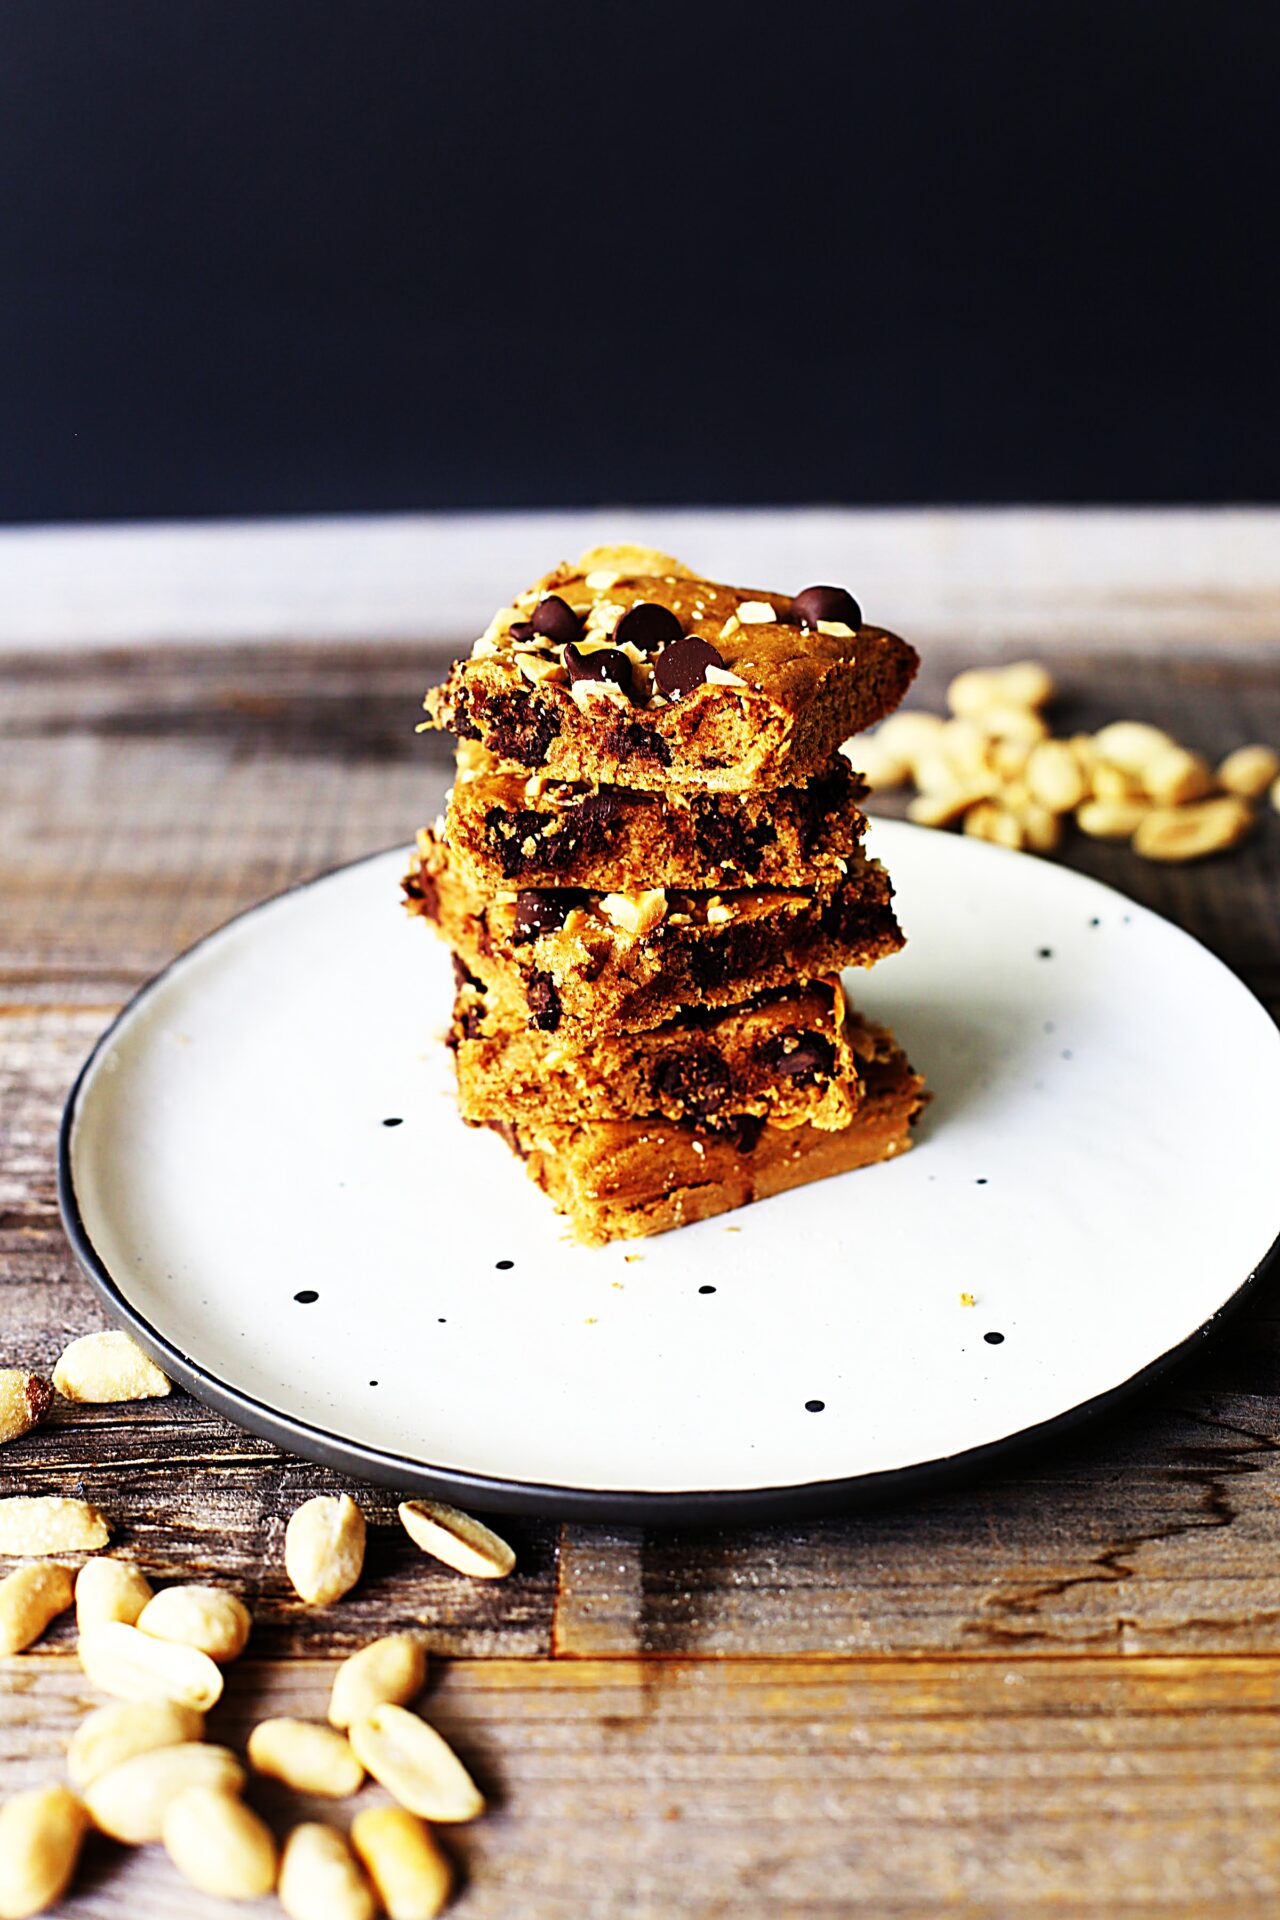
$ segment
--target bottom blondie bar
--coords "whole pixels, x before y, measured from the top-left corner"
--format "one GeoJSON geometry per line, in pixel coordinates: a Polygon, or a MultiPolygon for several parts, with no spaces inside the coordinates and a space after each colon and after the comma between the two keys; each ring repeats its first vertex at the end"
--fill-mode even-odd
{"type": "Polygon", "coordinates": [[[489,1122],[502,1134],[582,1242],[599,1246],[615,1239],[655,1235],[826,1177],[895,1157],[912,1146],[911,1128],[925,1101],[924,1086],[891,1034],[849,1013],[850,1036],[865,1091],[848,1126],[834,1131],[803,1125],[785,1130],[746,1115],[734,1128],[716,1131],[649,1118],[579,1123],[489,1122]]]}

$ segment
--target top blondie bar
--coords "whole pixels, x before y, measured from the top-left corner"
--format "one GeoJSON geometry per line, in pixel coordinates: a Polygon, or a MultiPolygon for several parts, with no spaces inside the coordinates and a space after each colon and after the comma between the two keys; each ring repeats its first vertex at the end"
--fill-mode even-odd
{"type": "Polygon", "coordinates": [[[684,785],[722,792],[800,784],[826,765],[843,740],[875,724],[899,704],[919,664],[914,650],[896,635],[864,623],[857,603],[843,587],[810,587],[792,597],[706,581],[670,556],[643,547],[598,547],[556,568],[497,614],[468,657],[424,700],[430,723],[480,744],[507,766],[541,770],[554,779],[611,783],[644,790],[684,785]]]}

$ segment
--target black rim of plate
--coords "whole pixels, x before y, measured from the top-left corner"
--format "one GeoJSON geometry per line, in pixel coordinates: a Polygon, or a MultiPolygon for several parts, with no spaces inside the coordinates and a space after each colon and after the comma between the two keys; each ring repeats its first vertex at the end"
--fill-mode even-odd
{"type": "MultiPolygon", "coordinates": [[[[180,966],[223,932],[280,901],[396,851],[386,847],[325,871],[239,911],[177,955],[135,993],[103,1031],[78,1073],[63,1109],[58,1139],[57,1194],[64,1227],[78,1263],[113,1317],[168,1374],[198,1399],[240,1426],[300,1456],[360,1480],[466,1503],[486,1511],[649,1526],[694,1526],[800,1518],[931,1491],[1073,1433],[1139,1395],[1197,1352],[1280,1266],[1280,1237],[1219,1307],[1187,1337],[1118,1384],[1046,1420],[959,1453],[853,1476],[780,1486],[678,1491],[624,1491],[539,1483],[439,1467],[374,1448],[297,1419],[227,1384],[174,1346],[126,1300],[94,1245],[81,1212],[72,1174],[72,1142],[80,1094],[99,1056],[138,1007],[180,966]]],[[[1193,936],[1175,927],[1219,965],[1242,993],[1257,1001],[1249,988],[1193,936]]],[[[1074,876],[1130,907],[1127,897],[1089,876],[1074,876]]]]}

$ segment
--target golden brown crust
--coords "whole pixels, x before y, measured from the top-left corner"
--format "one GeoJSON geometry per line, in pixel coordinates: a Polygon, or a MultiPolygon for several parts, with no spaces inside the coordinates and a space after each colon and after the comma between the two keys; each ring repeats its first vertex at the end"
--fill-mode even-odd
{"type": "Polygon", "coordinates": [[[890,1034],[864,1023],[876,1053],[866,1072],[866,1092],[850,1124],[837,1132],[805,1126],[788,1130],[767,1126],[737,1145],[731,1137],[652,1120],[498,1126],[558,1210],[567,1216],[576,1238],[589,1245],[656,1234],[728,1211],[798,1186],[899,1155],[912,1145],[910,1129],[924,1102],[923,1084],[890,1034]]]}

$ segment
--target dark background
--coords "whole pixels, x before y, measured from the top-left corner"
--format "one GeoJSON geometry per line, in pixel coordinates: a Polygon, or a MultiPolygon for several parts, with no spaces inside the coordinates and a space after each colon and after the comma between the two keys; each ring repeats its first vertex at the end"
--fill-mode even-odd
{"type": "Polygon", "coordinates": [[[529,0],[2,0],[0,7],[0,519],[621,502],[1271,500],[1280,492],[1275,170],[1280,11],[1262,4],[897,0],[845,5],[531,4],[529,0]]]}

